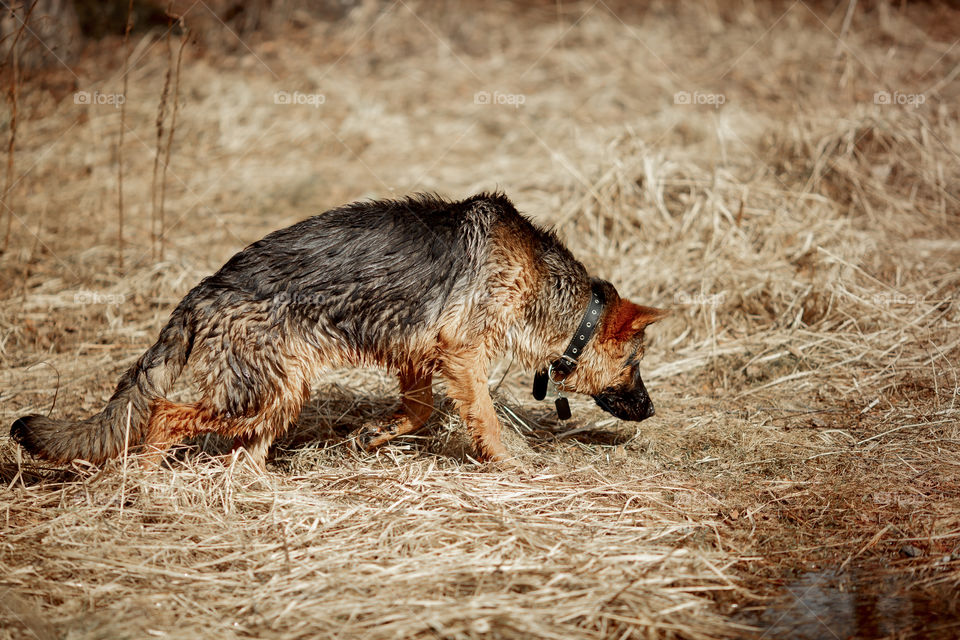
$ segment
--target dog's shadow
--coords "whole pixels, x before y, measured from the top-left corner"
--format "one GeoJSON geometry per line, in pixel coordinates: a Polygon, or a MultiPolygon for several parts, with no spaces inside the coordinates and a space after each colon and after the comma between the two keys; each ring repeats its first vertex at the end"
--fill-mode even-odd
{"type": "Polygon", "coordinates": [[[44,485],[56,488],[83,480],[85,475],[72,468],[51,467],[48,463],[31,459],[24,454],[25,459],[19,464],[15,460],[7,459],[0,461],[0,482],[9,489],[18,486],[30,487],[44,485]]]}
{"type": "MultiPolygon", "coordinates": [[[[400,400],[397,390],[388,383],[375,390],[360,389],[335,382],[316,387],[294,426],[274,443],[272,458],[303,449],[329,449],[347,446],[356,451],[363,450],[356,440],[368,427],[386,419],[400,409],[400,400]]],[[[622,425],[603,426],[608,420],[596,420],[598,411],[590,412],[578,419],[559,421],[551,403],[538,404],[531,408],[522,407],[514,398],[495,402],[508,447],[546,449],[564,442],[575,441],[583,444],[609,446],[623,444],[635,437],[635,430],[622,425]]],[[[433,414],[423,428],[412,434],[401,436],[383,446],[452,458],[463,463],[475,459],[477,455],[452,402],[438,389],[435,393],[433,414]]],[[[211,456],[229,452],[231,443],[222,438],[215,443],[209,440],[202,445],[211,456]]]]}
{"type": "MultiPolygon", "coordinates": [[[[279,448],[288,450],[306,447],[330,447],[348,443],[369,424],[375,424],[398,410],[400,403],[396,390],[391,388],[369,393],[331,383],[317,389],[301,414],[297,424],[276,443],[279,448]]],[[[548,449],[562,442],[576,441],[583,444],[612,446],[626,443],[636,436],[635,428],[624,423],[609,424],[598,411],[581,410],[579,418],[560,422],[551,403],[536,404],[532,407],[525,407],[514,398],[505,398],[495,402],[505,440],[512,440],[512,445],[527,448],[548,449]]],[[[435,394],[433,414],[423,428],[413,434],[399,437],[384,446],[399,446],[464,461],[475,458],[476,454],[451,400],[438,390],[435,394]]]]}

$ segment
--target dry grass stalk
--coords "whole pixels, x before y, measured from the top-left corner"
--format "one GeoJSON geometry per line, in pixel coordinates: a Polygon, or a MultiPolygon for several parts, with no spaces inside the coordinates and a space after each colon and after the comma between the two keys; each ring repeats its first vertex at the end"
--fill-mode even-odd
{"type": "Polygon", "coordinates": [[[120,104],[120,127],[117,148],[117,161],[118,165],[117,172],[118,220],[117,243],[117,260],[118,268],[123,269],[124,233],[123,170],[123,149],[124,133],[126,129],[126,98],[128,91],[130,49],[129,48],[129,35],[132,27],[133,15],[133,0],[129,0],[127,10],[123,39],[124,62],[123,83],[123,99],[120,104]]]}
{"type": "MultiPolygon", "coordinates": [[[[158,232],[157,227],[160,214],[158,213],[159,197],[157,189],[160,160],[163,151],[164,135],[164,124],[166,117],[166,110],[173,64],[173,54],[171,45],[172,17],[168,22],[168,28],[164,38],[168,63],[164,78],[156,119],[156,146],[153,163],[151,193],[151,229],[153,237],[152,242],[152,252],[154,259],[162,258],[162,250],[158,251],[157,247],[158,241],[162,242],[163,228],[161,224],[158,232]]],[[[168,16],[172,6],[168,5],[167,11],[168,16]]]]}
{"type": "Polygon", "coordinates": [[[160,229],[160,251],[159,256],[162,260],[165,252],[166,238],[166,218],[165,214],[166,194],[166,177],[170,161],[172,145],[175,133],[179,108],[179,95],[183,54],[184,48],[187,42],[187,30],[183,16],[179,20],[181,32],[174,73],[174,89],[172,101],[173,103],[170,126],[164,152],[164,159],[161,180],[160,203],[160,215],[159,219],[160,229]]]}
{"type": "Polygon", "coordinates": [[[20,25],[16,28],[14,37],[3,66],[10,68],[10,81],[7,92],[7,97],[10,108],[9,133],[7,148],[7,156],[5,180],[2,201],[4,207],[7,211],[7,221],[4,236],[3,248],[0,254],[6,253],[9,248],[14,213],[11,191],[14,185],[13,179],[19,99],[21,84],[19,53],[19,45],[31,15],[36,6],[35,2],[24,10],[23,18],[17,16],[17,7],[10,5],[8,9],[11,18],[20,25]]]}

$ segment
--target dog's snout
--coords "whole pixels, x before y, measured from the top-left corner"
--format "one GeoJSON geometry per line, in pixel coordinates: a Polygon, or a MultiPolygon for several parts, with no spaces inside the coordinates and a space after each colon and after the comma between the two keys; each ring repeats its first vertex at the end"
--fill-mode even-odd
{"type": "Polygon", "coordinates": [[[639,422],[655,415],[655,408],[638,374],[632,386],[627,388],[608,388],[603,392],[593,397],[597,404],[604,410],[620,419],[639,422]]]}

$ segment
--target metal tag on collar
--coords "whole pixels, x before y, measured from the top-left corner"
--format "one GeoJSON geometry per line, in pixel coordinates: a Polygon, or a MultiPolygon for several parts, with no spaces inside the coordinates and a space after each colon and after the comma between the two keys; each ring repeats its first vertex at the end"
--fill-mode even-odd
{"type": "Polygon", "coordinates": [[[555,406],[559,420],[568,420],[572,415],[569,403],[566,397],[562,395],[562,392],[558,390],[558,396],[555,401],[555,406]]]}
{"type": "Polygon", "coordinates": [[[548,375],[546,371],[540,370],[535,375],[533,385],[533,397],[537,400],[543,400],[546,396],[548,385],[548,375]]]}
{"type": "Polygon", "coordinates": [[[568,358],[572,363],[573,367],[564,372],[559,372],[565,377],[558,380],[554,378],[554,373],[557,369],[556,365],[559,363],[568,367],[570,363],[563,363],[561,358],[550,365],[547,372],[547,377],[549,381],[554,387],[557,393],[557,397],[555,401],[555,406],[559,420],[567,420],[572,416],[568,400],[563,393],[563,379],[576,367],[576,362],[568,358]]]}

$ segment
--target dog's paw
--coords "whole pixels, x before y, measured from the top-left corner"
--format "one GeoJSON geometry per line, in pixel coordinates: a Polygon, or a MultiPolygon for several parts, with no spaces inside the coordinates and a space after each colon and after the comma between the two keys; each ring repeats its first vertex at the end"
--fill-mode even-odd
{"type": "Polygon", "coordinates": [[[369,452],[402,434],[400,418],[395,417],[387,420],[367,423],[363,425],[351,435],[351,439],[357,449],[369,452]]]}
{"type": "Polygon", "coordinates": [[[489,458],[488,463],[491,470],[502,472],[520,473],[525,475],[533,472],[532,468],[520,458],[515,456],[511,456],[505,452],[489,458]]]}

